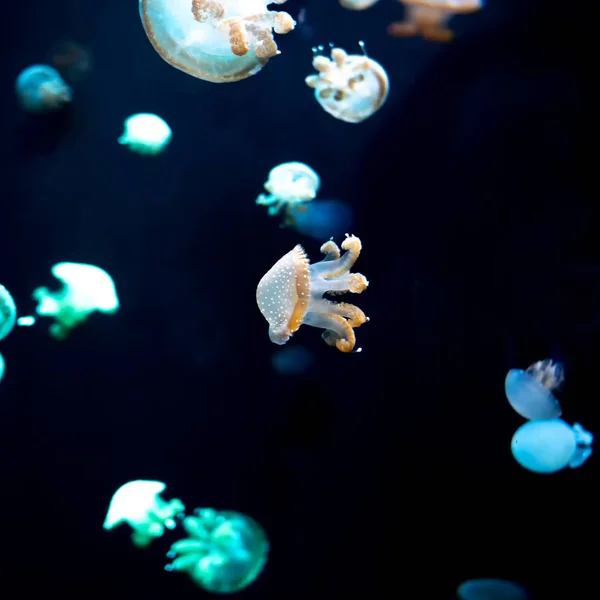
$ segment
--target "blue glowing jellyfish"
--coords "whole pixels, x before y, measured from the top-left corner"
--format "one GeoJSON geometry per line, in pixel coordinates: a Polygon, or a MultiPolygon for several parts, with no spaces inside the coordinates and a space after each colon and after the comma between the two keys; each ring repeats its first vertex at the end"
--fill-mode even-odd
{"type": "Polygon", "coordinates": [[[0,340],[5,339],[15,326],[16,320],[16,305],[11,295],[3,285],[0,285],[0,340]]]}
{"type": "Polygon", "coordinates": [[[475,579],[466,581],[459,586],[457,590],[457,597],[461,600],[528,600],[529,596],[528,592],[521,586],[515,583],[509,581],[498,579],[486,579],[475,579]]]}
{"type": "Polygon", "coordinates": [[[352,230],[354,223],[354,216],[352,208],[343,202],[335,200],[315,200],[302,206],[289,206],[286,212],[285,224],[294,228],[303,235],[319,240],[343,236],[345,232],[352,230]]]}
{"type": "Polygon", "coordinates": [[[583,429],[580,424],[575,423],[572,427],[560,419],[530,421],[526,423],[517,430],[512,439],[511,447],[514,458],[523,467],[533,472],[540,473],[554,473],[567,467],[574,468],[581,466],[592,453],[593,435],[583,429]]]}
{"type": "Polygon", "coordinates": [[[564,368],[559,364],[547,359],[532,364],[526,371],[519,369],[511,369],[508,373],[505,380],[505,390],[508,401],[517,413],[527,419],[533,420],[544,419],[555,419],[561,416],[562,412],[560,404],[552,392],[560,387],[564,379],[564,368]]]}
{"type": "Polygon", "coordinates": [[[276,372],[282,375],[298,375],[307,371],[313,362],[313,356],[311,352],[302,346],[291,346],[278,350],[272,357],[271,362],[273,367],[276,372]]]}
{"type": "Polygon", "coordinates": [[[64,81],[56,69],[46,65],[33,65],[21,72],[16,81],[16,93],[22,107],[29,112],[38,113],[56,110],[61,108],[72,100],[72,90],[64,81]]]}

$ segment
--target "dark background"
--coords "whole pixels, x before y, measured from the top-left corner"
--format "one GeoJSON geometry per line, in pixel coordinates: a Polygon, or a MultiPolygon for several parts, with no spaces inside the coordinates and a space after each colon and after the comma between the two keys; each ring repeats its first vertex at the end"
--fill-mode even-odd
{"type": "Polygon", "coordinates": [[[565,363],[567,381],[561,396],[565,419],[599,433],[597,377],[600,336],[600,274],[597,201],[589,170],[592,112],[586,93],[586,16],[555,1],[495,0],[479,14],[455,19],[456,41],[450,45],[387,38],[386,25],[402,16],[402,5],[386,0],[362,14],[341,9],[335,0],[291,0],[283,7],[295,17],[305,7],[306,23],[277,41],[282,52],[252,79],[222,86],[199,81],[170,67],[154,52],[141,27],[136,0],[56,1],[31,0],[2,9],[0,156],[0,280],[12,293],[22,316],[33,311],[32,289],[53,283],[49,267],[62,260],[98,264],[114,277],[122,306],[117,316],[95,315],[61,344],[48,336],[46,319],[29,329],[19,328],[0,345],[8,367],[0,388],[0,597],[11,598],[43,593],[68,598],[192,598],[204,595],[185,575],[164,573],[165,553],[178,534],[169,532],[145,551],[133,548],[126,525],[108,534],[101,529],[110,497],[121,484],[136,478],[165,480],[167,498],[180,497],[188,507],[232,508],[254,516],[267,530],[273,548],[265,573],[239,598],[452,598],[459,582],[473,577],[502,577],[530,586],[536,598],[596,596],[598,509],[596,455],[581,468],[543,477],[522,470],[510,455],[510,438],[522,421],[503,397],[506,371],[550,356],[565,363]],[[355,301],[372,319],[356,333],[362,354],[344,355],[324,345],[317,330],[303,327],[291,342],[314,351],[316,366],[301,377],[282,377],[273,371],[266,323],[255,306],[255,285],[272,264],[299,241],[316,261],[320,243],[278,226],[254,201],[273,165],[292,160],[306,162],[322,176],[322,198],[335,198],[353,205],[364,250],[356,266],[372,283],[355,301]],[[360,125],[343,124],[322,111],[303,81],[311,71],[311,45],[332,42],[353,51],[359,38],[390,73],[391,93],[380,113],[360,125]],[[14,81],[23,67],[48,60],[54,43],[74,39],[92,51],[93,67],[86,78],[74,83],[74,105],[61,113],[34,118],[23,113],[15,102],[14,81]],[[127,115],[148,111],[161,115],[173,129],[173,142],[159,158],[140,157],[116,143],[127,115]]]}

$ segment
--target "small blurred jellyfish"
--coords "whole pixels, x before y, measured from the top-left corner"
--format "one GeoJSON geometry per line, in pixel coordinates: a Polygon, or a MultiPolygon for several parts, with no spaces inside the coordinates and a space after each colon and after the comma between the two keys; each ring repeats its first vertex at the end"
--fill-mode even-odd
{"type": "Polygon", "coordinates": [[[455,35],[447,26],[450,17],[456,14],[461,14],[475,12],[481,9],[484,4],[484,0],[399,0],[405,7],[405,20],[391,23],[388,27],[388,34],[394,37],[412,37],[420,35],[426,40],[440,42],[450,42],[455,35]]]}
{"type": "Polygon", "coordinates": [[[33,297],[38,303],[36,311],[39,316],[51,316],[55,318],[55,322],[50,326],[50,334],[57,339],[65,339],[73,328],[85,321],[91,313],[97,311],[109,314],[115,313],[119,307],[119,302],[114,283],[111,277],[102,269],[92,265],[65,262],[56,264],[52,268],[52,274],[63,284],[63,288],[56,292],[51,292],[45,287],[41,287],[34,290],[33,297]]]}
{"type": "Polygon", "coordinates": [[[118,140],[119,144],[128,146],[134,152],[144,155],[156,155],[162,152],[171,140],[172,134],[171,130],[167,123],[157,115],[149,113],[140,113],[131,116],[126,119],[124,123],[124,133],[118,140]]]}
{"type": "Polygon", "coordinates": [[[132,541],[138,547],[146,547],[155,539],[162,536],[166,529],[174,529],[176,525],[175,517],[181,515],[185,508],[180,500],[174,499],[167,502],[159,496],[166,488],[166,484],[157,481],[135,480],[125,484],[116,491],[111,500],[103,526],[104,530],[110,530],[124,522],[128,523],[133,530],[132,541]]]}
{"type": "Polygon", "coordinates": [[[354,213],[350,206],[340,201],[334,200],[316,200],[302,206],[289,205],[286,209],[286,214],[284,224],[294,228],[303,235],[319,240],[335,237],[339,237],[354,227],[354,213]]]}
{"type": "Polygon", "coordinates": [[[274,167],[269,173],[268,179],[264,184],[264,188],[269,194],[260,194],[256,200],[256,204],[268,207],[269,216],[277,215],[283,207],[298,206],[304,211],[304,203],[311,201],[315,198],[320,187],[320,179],[316,172],[306,164],[298,162],[287,162],[274,167]]]}
{"type": "Polygon", "coordinates": [[[345,8],[352,10],[364,10],[376,4],[380,0],[339,0],[340,5],[345,8]]]}
{"type": "Polygon", "coordinates": [[[63,80],[59,73],[52,67],[45,65],[33,65],[21,72],[16,81],[16,91],[18,99],[23,109],[33,113],[40,113],[57,110],[61,108],[72,100],[72,90],[63,80]]]}
{"type": "Polygon", "coordinates": [[[290,346],[277,351],[272,355],[271,363],[275,371],[282,375],[299,375],[304,373],[309,369],[313,362],[313,356],[311,352],[305,348],[300,346],[290,346]]]}
{"type": "Polygon", "coordinates": [[[561,416],[562,410],[558,401],[552,392],[559,388],[564,380],[564,370],[561,364],[555,362],[550,359],[545,359],[529,366],[526,371],[519,369],[511,369],[508,373],[505,380],[505,393],[510,404],[518,414],[529,420],[546,419],[555,419],[561,416]]]}
{"type": "Polygon", "coordinates": [[[1,382],[4,376],[5,370],[5,361],[2,354],[0,352],[0,382],[1,382]]]}
{"type": "Polygon", "coordinates": [[[332,240],[320,246],[325,258],[311,266],[303,247],[298,245],[279,260],[261,279],[256,289],[256,298],[259,309],[269,324],[269,338],[274,344],[283,345],[304,324],[326,330],[321,336],[327,344],[347,353],[353,351],[356,341],[354,329],[369,321],[361,309],[351,304],[334,302],[323,298],[323,294],[362,293],[369,284],[364,274],[349,272],[360,254],[362,246],[359,237],[347,236],[342,245],[345,254],[341,257],[339,248],[332,240]]]}
{"type": "Polygon", "coordinates": [[[0,340],[1,340],[7,337],[14,327],[16,322],[16,305],[11,295],[5,287],[0,284],[0,340]]]}
{"type": "Polygon", "coordinates": [[[498,579],[474,579],[463,582],[457,589],[457,597],[461,600],[528,600],[529,596],[528,592],[521,586],[515,583],[509,581],[498,579]]]}
{"type": "Polygon", "coordinates": [[[269,4],[283,4],[287,0],[177,0],[139,0],[139,11],[144,29],[154,49],[170,65],[194,77],[214,83],[238,81],[256,75],[270,59],[280,53],[272,33],[286,34],[294,29],[296,23],[287,12],[268,11],[269,4]]]}
{"type": "Polygon", "coordinates": [[[268,558],[269,544],[265,531],[257,522],[248,516],[232,511],[218,511],[208,508],[194,510],[194,516],[187,516],[183,521],[183,526],[189,537],[176,542],[171,547],[167,557],[173,561],[164,568],[168,571],[186,572],[199,587],[214,593],[232,593],[243,589],[255,581],[265,567],[268,558]]]}
{"type": "Polygon", "coordinates": [[[80,44],[70,40],[57,43],[53,48],[50,61],[55,68],[64,76],[73,81],[80,81],[88,74],[92,67],[92,59],[90,50],[80,44]]]}
{"type": "Polygon", "coordinates": [[[572,427],[559,418],[549,420],[541,420],[529,421],[519,428],[513,436],[511,444],[512,453],[516,461],[526,469],[538,473],[554,473],[567,467],[576,468],[582,465],[592,453],[593,436],[576,423],[572,427]]]}
{"type": "Polygon", "coordinates": [[[366,55],[364,42],[358,42],[364,55],[349,55],[341,48],[331,47],[331,60],[323,55],[323,45],[313,49],[313,67],[320,73],[307,76],[305,81],[308,86],[314,89],[315,98],[324,110],[336,118],[349,123],[360,123],[378,111],[387,99],[389,88],[388,75],[381,65],[366,55]]]}

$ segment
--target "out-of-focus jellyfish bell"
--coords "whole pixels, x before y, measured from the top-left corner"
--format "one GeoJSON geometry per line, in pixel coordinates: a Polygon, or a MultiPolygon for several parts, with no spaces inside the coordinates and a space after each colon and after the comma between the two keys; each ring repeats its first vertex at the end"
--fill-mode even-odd
{"type": "Polygon", "coordinates": [[[348,236],[341,245],[345,253],[342,257],[338,247],[332,240],[323,244],[320,251],[326,256],[322,261],[311,265],[302,246],[298,245],[284,256],[263,276],[258,285],[256,295],[258,307],[269,324],[269,337],[273,343],[281,345],[286,343],[302,324],[325,329],[322,335],[325,342],[343,352],[351,352],[356,344],[354,330],[368,320],[362,310],[352,304],[332,302],[323,298],[324,293],[340,294],[345,292],[362,293],[369,284],[364,275],[350,272],[361,251],[361,240],[354,236],[348,236]]]}
{"type": "Polygon", "coordinates": [[[5,361],[1,353],[0,356],[0,382],[2,381],[5,371],[5,361]]]}
{"type": "Polygon", "coordinates": [[[198,586],[211,592],[222,593],[233,593],[250,585],[261,573],[267,561],[269,549],[269,543],[263,528],[250,517],[233,511],[218,511],[208,508],[194,510],[194,515],[184,518],[183,525],[189,537],[176,542],[172,545],[167,557],[173,561],[164,568],[168,571],[186,572],[198,586]]]}
{"type": "Polygon", "coordinates": [[[63,288],[56,292],[51,292],[45,287],[36,288],[33,293],[33,297],[38,303],[36,311],[39,316],[53,316],[55,321],[50,328],[50,334],[57,339],[63,339],[67,337],[71,329],[85,321],[93,311],[97,311],[109,314],[115,313],[119,307],[119,302],[113,280],[103,269],[92,265],[65,262],[57,264],[52,267],[52,274],[63,283],[63,288]]]}
{"type": "Polygon", "coordinates": [[[166,484],[157,481],[135,480],[122,485],[112,497],[103,527],[106,530],[110,530],[124,522],[128,523],[134,531],[132,535],[132,541],[138,547],[148,546],[154,539],[162,536],[165,529],[174,529],[176,525],[175,517],[182,514],[185,508],[180,500],[174,499],[168,502],[162,499],[159,495],[166,489],[166,484]]]}
{"type": "Polygon", "coordinates": [[[299,346],[293,346],[280,349],[273,354],[271,361],[273,367],[276,372],[282,375],[299,375],[305,373],[310,367],[313,361],[313,357],[310,351],[303,347],[299,346]]]}
{"type": "Polygon", "coordinates": [[[316,200],[308,204],[302,205],[290,205],[286,208],[285,225],[293,227],[300,233],[318,240],[341,236],[344,232],[352,229],[354,225],[354,214],[350,206],[340,201],[334,200],[316,200]]]}
{"type": "Polygon", "coordinates": [[[405,7],[405,16],[404,21],[391,23],[388,27],[388,34],[394,37],[411,37],[419,35],[430,41],[447,42],[453,39],[454,33],[446,26],[451,15],[475,12],[481,9],[484,4],[484,0],[399,0],[405,7]]]}
{"type": "Polygon", "coordinates": [[[260,71],[270,58],[280,53],[272,33],[285,34],[294,29],[296,23],[287,12],[268,11],[267,6],[274,3],[283,4],[287,0],[139,0],[140,14],[145,31],[154,48],[162,58],[172,66],[192,76],[214,83],[233,82],[249,77],[260,71]]]}
{"type": "Polygon", "coordinates": [[[26,110],[33,113],[39,113],[56,110],[61,108],[72,100],[72,90],[63,80],[58,71],[47,65],[34,65],[27,68],[20,73],[16,81],[16,93],[22,107],[26,110]]]}
{"type": "Polygon", "coordinates": [[[505,390],[508,401],[517,413],[527,419],[533,420],[540,419],[555,419],[561,416],[562,412],[560,405],[553,393],[554,390],[558,389],[564,380],[564,370],[561,364],[546,359],[533,364],[524,371],[520,369],[511,369],[508,373],[505,380],[505,390]]]}
{"type": "Polygon", "coordinates": [[[515,583],[509,581],[498,579],[482,579],[465,580],[457,589],[457,597],[461,600],[528,600],[529,596],[528,592],[521,586],[515,583]]]}
{"type": "Polygon", "coordinates": [[[320,187],[320,178],[314,170],[305,164],[298,162],[287,162],[274,167],[269,173],[268,180],[264,184],[264,188],[269,194],[260,194],[256,200],[256,204],[263,206],[268,206],[268,215],[277,215],[284,206],[301,205],[315,198],[320,187]]]}
{"type": "Polygon", "coordinates": [[[70,80],[74,81],[78,81],[88,74],[92,67],[92,56],[90,50],[78,43],[70,40],[66,40],[55,45],[52,52],[51,61],[53,66],[70,80]]]}
{"type": "Polygon", "coordinates": [[[11,295],[5,287],[0,284],[0,340],[5,339],[15,326],[16,320],[16,305],[11,295]]]}
{"type": "Polygon", "coordinates": [[[336,118],[349,123],[360,123],[375,113],[384,103],[387,98],[389,87],[388,75],[381,65],[366,55],[363,41],[359,43],[363,51],[363,55],[349,55],[341,48],[331,48],[331,60],[322,54],[323,47],[314,48],[313,67],[318,71],[318,75],[309,75],[305,80],[307,85],[315,90],[315,97],[324,110],[336,118]]]}
{"type": "Polygon", "coordinates": [[[162,152],[171,140],[172,134],[170,127],[162,118],[154,114],[148,113],[140,113],[131,116],[126,119],[124,123],[125,130],[122,136],[118,140],[119,144],[126,145],[133,151],[139,154],[148,155],[156,155],[162,152]]]}
{"type": "Polygon", "coordinates": [[[339,0],[340,5],[345,8],[352,10],[363,10],[369,8],[378,2],[380,0],[339,0]]]}
{"type": "Polygon", "coordinates": [[[527,422],[516,431],[512,439],[511,446],[513,456],[520,465],[529,470],[538,473],[552,473],[568,467],[573,468],[581,466],[592,453],[593,436],[576,423],[572,427],[559,418],[549,420],[537,420],[527,422]]]}

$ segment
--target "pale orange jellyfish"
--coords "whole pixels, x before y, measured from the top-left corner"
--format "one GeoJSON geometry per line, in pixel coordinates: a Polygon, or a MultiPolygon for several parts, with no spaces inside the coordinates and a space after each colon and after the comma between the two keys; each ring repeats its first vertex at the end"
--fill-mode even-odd
{"type": "Polygon", "coordinates": [[[391,23],[388,27],[388,33],[394,37],[411,37],[420,35],[426,40],[441,42],[447,42],[453,40],[454,34],[447,26],[450,17],[456,14],[461,14],[475,12],[482,8],[485,0],[399,0],[405,7],[405,16],[404,21],[391,23]]]}
{"type": "Polygon", "coordinates": [[[192,76],[215,83],[239,81],[258,73],[270,58],[280,53],[272,33],[285,34],[294,29],[296,23],[288,13],[267,10],[269,4],[283,4],[287,0],[139,0],[140,15],[146,33],[154,48],[162,58],[172,66],[192,76]]]}
{"type": "Polygon", "coordinates": [[[324,329],[323,338],[328,345],[335,346],[342,352],[352,352],[356,341],[353,329],[369,320],[361,310],[352,304],[332,302],[323,298],[323,294],[362,293],[369,284],[364,275],[350,272],[362,249],[360,239],[354,236],[347,236],[342,245],[345,254],[341,257],[339,247],[331,240],[322,245],[321,252],[326,255],[322,261],[311,265],[303,248],[299,245],[285,255],[263,276],[258,285],[256,295],[258,307],[269,324],[269,337],[274,344],[283,345],[304,324],[324,329]]]}

